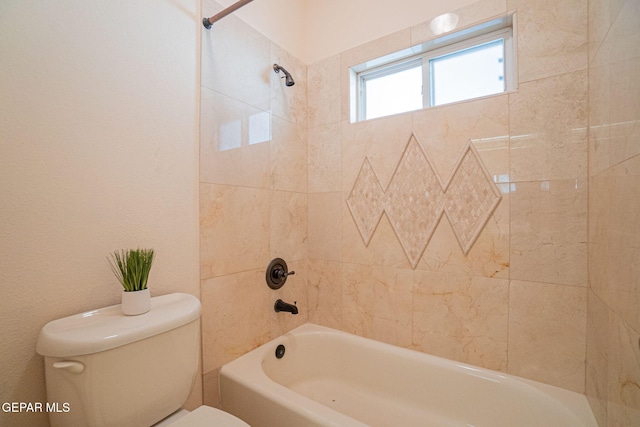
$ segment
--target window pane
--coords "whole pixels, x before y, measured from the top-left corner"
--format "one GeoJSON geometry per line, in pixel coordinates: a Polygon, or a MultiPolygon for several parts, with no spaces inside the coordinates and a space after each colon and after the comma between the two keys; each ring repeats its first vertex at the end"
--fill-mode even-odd
{"type": "Polygon", "coordinates": [[[504,51],[504,40],[500,39],[488,43],[442,56],[430,60],[431,84],[431,105],[433,106],[504,92],[505,88],[504,51]]]}
{"type": "Polygon", "coordinates": [[[373,78],[364,80],[365,89],[365,119],[370,119],[414,110],[423,108],[422,87],[422,66],[419,65],[415,67],[373,78]]]}

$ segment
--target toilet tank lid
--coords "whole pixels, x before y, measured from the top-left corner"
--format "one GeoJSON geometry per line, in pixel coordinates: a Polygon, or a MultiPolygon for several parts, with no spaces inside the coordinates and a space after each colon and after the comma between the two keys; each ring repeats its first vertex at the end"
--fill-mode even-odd
{"type": "Polygon", "coordinates": [[[36,350],[40,355],[54,357],[67,357],[91,354],[107,350],[140,340],[177,328],[198,319],[201,313],[201,305],[199,300],[192,295],[181,293],[175,293],[151,298],[151,310],[145,314],[134,316],[127,316],[122,313],[120,304],[70,316],[49,322],[41,329],[37,343],[36,350]]]}

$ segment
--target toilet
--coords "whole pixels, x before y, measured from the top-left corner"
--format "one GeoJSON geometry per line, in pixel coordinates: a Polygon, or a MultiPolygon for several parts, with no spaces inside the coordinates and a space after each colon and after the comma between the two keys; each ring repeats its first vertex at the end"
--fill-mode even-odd
{"type": "Polygon", "coordinates": [[[93,427],[141,427],[157,425],[176,427],[220,426],[225,427],[250,427],[246,423],[230,414],[214,408],[202,406],[189,413],[181,409],[190,394],[199,371],[200,319],[201,305],[198,299],[189,294],[176,293],[152,298],[150,312],[136,316],[123,315],[119,304],[52,321],[42,327],[35,350],[44,357],[49,420],[52,427],[80,426],[93,427]]]}

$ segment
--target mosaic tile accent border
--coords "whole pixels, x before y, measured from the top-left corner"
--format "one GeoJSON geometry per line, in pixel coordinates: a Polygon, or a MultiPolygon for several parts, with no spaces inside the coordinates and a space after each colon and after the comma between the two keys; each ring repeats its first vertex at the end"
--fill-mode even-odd
{"type": "Polygon", "coordinates": [[[467,142],[448,180],[443,183],[413,133],[385,190],[381,184],[368,158],[364,160],[353,187],[346,201],[355,223],[364,242],[368,246],[382,216],[386,215],[412,267],[416,267],[443,215],[447,217],[462,250],[466,255],[473,245],[500,201],[501,195],[471,142],[467,142]]]}

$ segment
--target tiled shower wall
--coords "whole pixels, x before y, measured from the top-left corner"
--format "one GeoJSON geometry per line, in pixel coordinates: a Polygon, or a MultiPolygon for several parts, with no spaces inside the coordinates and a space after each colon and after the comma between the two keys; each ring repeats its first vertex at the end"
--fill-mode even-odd
{"type": "Polygon", "coordinates": [[[589,121],[590,129],[589,152],[589,277],[587,361],[587,393],[600,427],[640,425],[640,205],[638,199],[640,186],[640,1],[589,0],[589,121]]]}
{"type": "MultiPolygon", "coordinates": [[[[588,77],[588,0],[547,1],[483,0],[458,11],[461,27],[515,10],[519,88],[511,93],[358,123],[349,123],[349,66],[432,38],[428,24],[415,26],[307,66],[232,15],[202,34],[201,186],[201,266],[203,313],[203,360],[205,403],[217,404],[217,372],[223,364],[299,324],[310,321],[414,349],[534,379],[580,392],[585,391],[585,351],[587,339],[587,283],[588,77]],[[412,135],[442,181],[450,177],[469,139],[500,194],[500,200],[466,255],[448,218],[439,221],[422,255],[413,263],[385,214],[365,244],[347,203],[366,158],[383,188],[389,185],[412,135]],[[280,291],[269,290],[264,280],[265,268],[272,257],[283,257],[296,273],[280,291]],[[272,312],[276,298],[297,302],[301,309],[299,316],[272,312]],[[288,89],[270,67],[276,61],[292,72],[297,84],[288,89]]],[[[222,8],[208,0],[202,8],[214,12],[222,8]]]]}
{"type": "MultiPolygon", "coordinates": [[[[432,39],[428,23],[410,28],[308,66],[309,197],[308,274],[310,321],[394,344],[530,378],[577,391],[584,392],[587,303],[587,60],[587,0],[552,1],[484,0],[457,11],[461,27],[515,10],[519,88],[512,93],[357,123],[349,123],[349,66],[432,39]],[[466,255],[448,216],[441,219],[421,257],[414,263],[413,254],[402,242],[404,237],[421,232],[408,221],[401,233],[396,218],[383,215],[367,244],[347,203],[366,159],[383,189],[397,178],[397,167],[413,135],[443,182],[451,175],[469,139],[501,194],[502,198],[466,255]]],[[[469,213],[477,206],[469,201],[460,211],[469,213]]]]}
{"type": "MultiPolygon", "coordinates": [[[[220,366],[308,320],[307,295],[307,122],[306,65],[276,45],[235,16],[228,16],[203,33],[202,54],[200,184],[201,281],[204,393],[204,403],[217,406],[219,402],[217,376],[220,366]],[[286,286],[275,292],[266,285],[265,272],[270,259],[282,257],[296,273],[287,280],[286,286]],[[277,298],[299,305],[301,314],[274,313],[273,306],[277,298]],[[297,83],[288,88],[271,67],[276,62],[290,71],[297,83]]],[[[222,8],[215,2],[205,1],[202,8],[213,15],[222,8]]]]}

